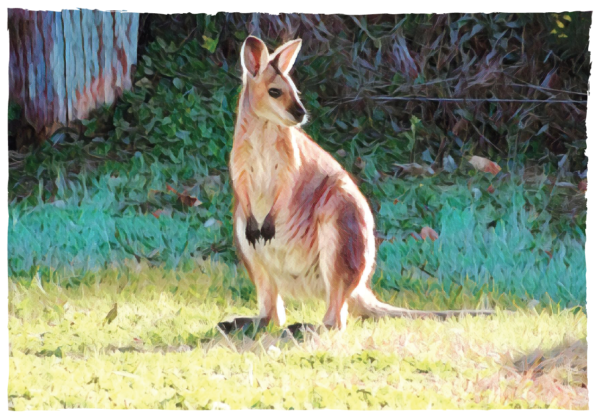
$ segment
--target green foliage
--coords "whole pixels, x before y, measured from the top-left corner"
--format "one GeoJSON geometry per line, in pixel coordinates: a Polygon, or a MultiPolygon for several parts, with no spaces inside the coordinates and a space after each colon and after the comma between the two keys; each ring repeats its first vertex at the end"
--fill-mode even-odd
{"type": "MultiPolygon", "coordinates": [[[[522,86],[520,72],[533,74],[526,82],[540,86],[553,67],[560,70],[564,90],[586,91],[589,68],[587,41],[589,14],[571,13],[557,16],[536,14],[370,16],[366,17],[293,15],[267,16],[233,14],[146,16],[134,87],[112,108],[101,108],[78,129],[61,129],[35,151],[12,155],[10,177],[9,276],[27,282],[39,271],[44,283],[55,278],[70,286],[91,281],[90,272],[134,259],[169,268],[194,269],[196,260],[213,259],[232,264],[236,262],[232,246],[231,195],[227,166],[240,84],[239,47],[252,26],[271,48],[292,37],[302,36],[303,46],[294,75],[311,118],[305,129],[357,179],[376,212],[378,234],[382,239],[374,282],[381,293],[404,292],[423,303],[434,289],[445,293],[451,307],[458,287],[468,288],[474,295],[497,293],[571,306],[585,305],[585,197],[572,189],[552,186],[547,181],[578,183],[580,171],[586,169],[584,113],[574,114],[570,105],[454,104],[399,102],[377,99],[386,96],[472,96],[562,98],[569,95],[553,91],[552,75],[544,89],[530,91],[522,86]],[[448,169],[432,178],[398,176],[396,163],[418,162],[448,169]],[[496,178],[476,173],[465,160],[474,153],[492,158],[502,165],[504,174],[496,178]],[[441,235],[437,242],[414,240],[410,234],[429,225],[441,235]],[[201,200],[198,207],[187,207],[167,186],[201,200]],[[529,182],[525,174],[532,167],[541,171],[541,180],[529,182]],[[565,28],[552,35],[558,18],[565,28]],[[535,46],[542,41],[552,55],[535,46]],[[459,166],[441,165],[445,157],[459,166]],[[491,183],[496,193],[486,192],[491,183]]],[[[246,286],[236,292],[249,299],[251,287],[246,286]]]]}
{"type": "Polygon", "coordinates": [[[380,207],[377,218],[379,230],[385,239],[379,249],[379,271],[374,277],[382,289],[417,290],[425,295],[433,288],[440,287],[448,293],[457,285],[464,285],[460,279],[470,279],[475,282],[474,293],[480,288],[510,293],[526,298],[560,301],[568,306],[584,305],[586,293],[585,272],[584,231],[576,227],[570,227],[565,217],[560,224],[552,220],[552,215],[543,207],[547,189],[542,184],[534,187],[508,177],[492,183],[497,186],[492,194],[487,191],[491,176],[476,175],[467,179],[455,174],[442,177],[389,181],[369,184],[369,192],[377,201],[380,207]],[[417,234],[422,226],[428,226],[440,233],[436,242],[415,240],[411,234],[417,234]],[[427,284],[427,278],[435,278],[439,282],[427,284]]]}
{"type": "MultiPolygon", "coordinates": [[[[384,240],[379,248],[378,270],[373,281],[381,290],[410,290],[424,297],[438,287],[449,295],[455,285],[463,285],[466,278],[473,280],[471,289],[474,294],[493,290],[547,303],[555,301],[567,306],[586,305],[584,232],[562,216],[557,222],[548,211],[542,209],[549,188],[541,185],[531,189],[519,181],[503,179],[492,194],[485,190],[490,181],[486,176],[447,175],[430,178],[389,179],[361,184],[377,206],[377,229],[384,240]],[[436,242],[415,240],[410,234],[418,232],[424,226],[429,226],[441,234],[436,242]]],[[[128,174],[106,176],[95,181],[98,190],[92,196],[82,188],[61,188],[53,203],[41,203],[32,209],[19,205],[12,205],[10,219],[9,266],[14,277],[28,277],[32,268],[43,265],[42,277],[49,280],[52,272],[69,273],[67,284],[78,285],[87,270],[96,270],[128,259],[139,258],[170,268],[181,267],[191,269],[198,258],[220,258],[233,263],[232,239],[228,183],[214,185],[217,191],[211,200],[207,198],[208,183],[198,196],[207,202],[198,207],[181,209],[173,197],[170,210],[156,216],[134,210],[143,204],[135,200],[136,193],[143,202],[148,199],[144,190],[136,190],[135,183],[144,187],[146,181],[133,170],[128,174]]]]}
{"type": "Polygon", "coordinates": [[[21,108],[18,104],[11,102],[9,103],[8,112],[8,118],[9,122],[11,121],[18,120],[21,116],[21,108]]]}

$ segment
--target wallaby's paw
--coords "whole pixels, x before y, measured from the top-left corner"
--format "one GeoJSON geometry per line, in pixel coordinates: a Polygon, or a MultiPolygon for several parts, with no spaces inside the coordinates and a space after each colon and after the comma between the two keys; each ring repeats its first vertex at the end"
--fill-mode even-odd
{"type": "Polygon", "coordinates": [[[275,235],[275,223],[272,215],[268,214],[265,219],[262,226],[260,233],[264,240],[266,245],[266,242],[271,240],[275,235]]]}
{"type": "Polygon", "coordinates": [[[260,239],[261,233],[258,227],[258,223],[252,214],[247,221],[246,228],[245,232],[246,238],[250,244],[254,247],[256,246],[256,242],[260,239]]]}

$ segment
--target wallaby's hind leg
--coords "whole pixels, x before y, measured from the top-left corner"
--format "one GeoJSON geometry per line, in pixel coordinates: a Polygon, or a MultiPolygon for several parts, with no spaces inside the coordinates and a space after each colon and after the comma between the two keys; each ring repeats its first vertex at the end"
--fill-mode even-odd
{"type": "Polygon", "coordinates": [[[346,326],[348,311],[347,299],[349,295],[348,288],[341,275],[335,271],[335,253],[322,249],[320,259],[321,271],[323,279],[326,283],[327,291],[327,309],[322,323],[329,328],[336,328],[344,331],[346,326]]]}
{"type": "Polygon", "coordinates": [[[269,278],[264,268],[257,264],[253,264],[250,268],[245,260],[244,262],[248,270],[249,275],[257,290],[257,299],[259,307],[259,313],[258,317],[240,317],[228,322],[221,322],[218,327],[226,333],[232,330],[243,328],[247,325],[254,324],[258,327],[263,327],[272,322],[279,326],[284,326],[286,318],[283,301],[277,291],[275,284],[269,278]]]}
{"type": "Polygon", "coordinates": [[[220,329],[227,333],[232,330],[242,328],[250,324],[254,324],[258,327],[265,326],[272,322],[279,326],[284,326],[286,318],[284,304],[275,284],[270,278],[268,272],[257,261],[253,254],[254,250],[246,237],[246,222],[240,217],[235,218],[234,235],[235,243],[242,261],[248,272],[250,278],[257,290],[257,299],[259,307],[259,313],[258,317],[243,317],[235,318],[233,321],[223,322],[218,325],[220,329]]]}
{"type": "Polygon", "coordinates": [[[254,280],[257,290],[257,298],[259,306],[259,318],[266,319],[271,322],[280,327],[284,325],[286,321],[286,317],[283,299],[280,296],[274,283],[267,277],[261,277],[260,279],[254,280]]]}
{"type": "Polygon", "coordinates": [[[374,246],[372,251],[368,233],[368,227],[360,208],[355,203],[347,201],[337,206],[337,215],[328,223],[322,224],[319,233],[321,274],[326,285],[328,307],[323,322],[329,328],[345,329],[348,315],[348,301],[352,293],[362,282],[366,282],[373,266],[374,246]]]}
{"type": "Polygon", "coordinates": [[[223,332],[228,333],[233,330],[242,329],[248,325],[254,324],[256,328],[261,328],[267,326],[271,321],[278,326],[284,326],[286,318],[285,310],[282,298],[279,295],[275,286],[269,279],[262,267],[254,266],[250,276],[257,290],[257,297],[259,308],[259,315],[256,317],[238,317],[232,320],[219,323],[218,326],[223,332]]]}

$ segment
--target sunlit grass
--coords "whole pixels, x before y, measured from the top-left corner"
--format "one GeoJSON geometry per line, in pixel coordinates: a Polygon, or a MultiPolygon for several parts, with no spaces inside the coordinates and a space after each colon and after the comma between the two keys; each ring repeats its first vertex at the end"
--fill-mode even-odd
{"type": "MultiPolygon", "coordinates": [[[[465,318],[446,321],[395,319],[361,321],[352,317],[345,332],[328,331],[306,335],[303,339],[281,338],[281,329],[272,326],[252,337],[241,334],[225,337],[213,329],[218,322],[234,314],[253,315],[256,309],[252,292],[246,298],[232,297],[246,294],[236,283],[241,276],[228,266],[205,263],[189,273],[142,266],[125,271],[107,270],[97,274],[98,283],[68,289],[45,283],[42,287],[11,282],[9,296],[10,371],[8,398],[12,409],[57,409],[66,407],[195,409],[244,408],[308,409],[313,408],[368,409],[481,408],[586,408],[588,404],[586,340],[587,318],[583,312],[521,309],[513,315],[500,312],[491,318],[465,318]],[[103,319],[116,302],[119,312],[114,322],[102,326],[103,319]]],[[[288,322],[319,322],[326,308],[322,302],[289,303],[288,322]]],[[[409,294],[393,298],[398,303],[410,299],[409,294]]],[[[465,307],[474,298],[461,297],[465,307]]]]}

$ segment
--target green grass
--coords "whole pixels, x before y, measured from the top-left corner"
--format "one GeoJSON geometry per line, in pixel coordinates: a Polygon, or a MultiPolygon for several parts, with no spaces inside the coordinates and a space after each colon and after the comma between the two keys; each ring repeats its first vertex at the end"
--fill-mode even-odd
{"type": "MultiPolygon", "coordinates": [[[[126,269],[111,269],[98,272],[93,283],[68,288],[60,287],[60,281],[45,284],[10,282],[9,301],[10,372],[8,397],[11,410],[83,407],[110,408],[216,409],[225,408],[333,409],[516,408],[587,408],[587,318],[584,312],[523,309],[512,315],[501,312],[489,318],[464,318],[445,321],[400,319],[366,320],[350,319],[346,332],[326,331],[299,339],[281,338],[281,329],[271,326],[254,336],[239,334],[226,337],[214,330],[216,323],[235,314],[255,315],[255,294],[242,273],[228,265],[204,262],[187,272],[129,264],[126,269]],[[119,310],[114,323],[102,325],[103,319],[116,302],[119,310]]],[[[288,322],[319,322],[326,308],[322,302],[288,303],[288,322]]],[[[385,296],[388,301],[401,304],[419,296],[411,292],[385,296]]],[[[475,298],[462,290],[455,306],[475,306],[475,298]]],[[[428,305],[444,307],[443,293],[431,293],[428,305]]],[[[421,300],[411,306],[427,307],[421,300]]]]}
{"type": "MultiPolygon", "coordinates": [[[[444,173],[432,178],[387,179],[361,185],[375,209],[378,232],[383,240],[378,253],[378,268],[374,281],[383,289],[393,291],[409,290],[424,296],[433,289],[442,289],[449,298],[458,287],[471,287],[466,280],[473,282],[474,293],[500,292],[510,294],[525,302],[534,299],[548,305],[557,301],[564,307],[584,306],[586,299],[585,270],[585,233],[578,227],[551,215],[543,206],[549,194],[566,202],[573,198],[569,189],[552,192],[546,184],[529,184],[516,177],[490,179],[490,175],[470,172],[466,162],[460,173],[450,174],[444,173]],[[423,226],[430,226],[441,235],[436,242],[414,240],[411,233],[420,231],[423,226]],[[491,182],[497,188],[493,194],[486,191],[491,182]]],[[[198,259],[208,258],[234,265],[231,222],[231,199],[228,177],[213,176],[210,181],[199,174],[192,182],[203,188],[196,194],[203,203],[199,207],[177,208],[176,197],[165,190],[168,182],[183,192],[183,185],[160,177],[140,158],[116,174],[79,174],[77,180],[70,181],[55,194],[54,201],[15,202],[10,205],[8,252],[10,276],[27,282],[39,271],[43,282],[61,280],[64,286],[76,286],[94,276],[93,272],[136,257],[170,269],[191,270],[198,259]],[[159,208],[165,211],[157,217],[152,213],[159,208]]]]}

